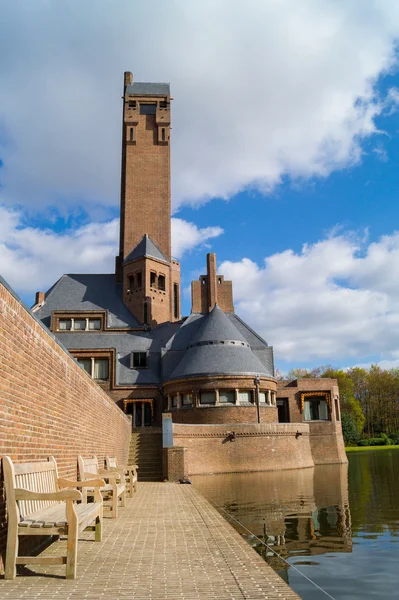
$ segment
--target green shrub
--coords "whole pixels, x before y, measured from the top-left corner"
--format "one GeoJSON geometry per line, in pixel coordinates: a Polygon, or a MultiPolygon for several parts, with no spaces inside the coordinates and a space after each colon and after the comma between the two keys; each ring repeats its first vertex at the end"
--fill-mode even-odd
{"type": "Polygon", "coordinates": [[[381,436],[380,437],[370,438],[363,439],[358,442],[358,446],[380,446],[391,445],[393,444],[393,440],[386,435],[388,434],[381,434],[381,436]]]}

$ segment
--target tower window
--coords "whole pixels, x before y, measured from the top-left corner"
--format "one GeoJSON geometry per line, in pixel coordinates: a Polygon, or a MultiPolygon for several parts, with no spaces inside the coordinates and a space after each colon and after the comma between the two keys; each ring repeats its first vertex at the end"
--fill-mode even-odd
{"type": "Polygon", "coordinates": [[[136,273],[136,276],[137,288],[141,288],[142,286],[142,272],[140,271],[136,273]]]}
{"type": "Polygon", "coordinates": [[[159,106],[164,109],[168,107],[168,105],[167,101],[160,101],[159,106]]]}
{"type": "Polygon", "coordinates": [[[134,129],[135,128],[131,127],[129,129],[129,139],[130,141],[134,141],[134,129]]]}
{"type": "Polygon", "coordinates": [[[156,114],[156,103],[140,103],[140,114],[143,115],[149,115],[156,114]]]}
{"type": "Polygon", "coordinates": [[[173,298],[174,314],[174,318],[177,319],[179,318],[179,288],[178,284],[174,283],[173,288],[173,298]]]}
{"type": "Polygon", "coordinates": [[[143,310],[143,318],[144,324],[148,324],[148,307],[147,303],[144,303],[143,310]]]}
{"type": "Polygon", "coordinates": [[[162,141],[165,141],[166,138],[165,129],[166,128],[162,128],[161,131],[161,137],[162,141]]]}
{"type": "Polygon", "coordinates": [[[128,290],[132,291],[134,289],[135,283],[135,279],[134,275],[129,275],[128,278],[128,290]]]}
{"type": "Polygon", "coordinates": [[[136,109],[136,101],[129,101],[129,105],[128,103],[129,108],[134,109],[136,109]]]}
{"type": "Polygon", "coordinates": [[[156,273],[151,271],[150,274],[150,287],[154,288],[156,285],[156,273]]]}
{"type": "Polygon", "coordinates": [[[160,274],[158,278],[158,289],[162,291],[165,291],[165,276],[161,274],[160,274]]]}

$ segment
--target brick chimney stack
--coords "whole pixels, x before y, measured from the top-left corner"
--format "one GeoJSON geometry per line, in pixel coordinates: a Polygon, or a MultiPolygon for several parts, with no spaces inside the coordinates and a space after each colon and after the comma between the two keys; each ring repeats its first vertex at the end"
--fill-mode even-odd
{"type": "Polygon", "coordinates": [[[208,312],[210,312],[218,301],[217,294],[217,284],[216,261],[216,255],[213,253],[207,253],[207,286],[208,308],[208,312]]]}
{"type": "Polygon", "coordinates": [[[128,87],[127,86],[132,84],[133,80],[133,74],[130,72],[125,72],[124,75],[124,88],[128,87]]]}
{"type": "Polygon", "coordinates": [[[201,275],[198,281],[192,281],[191,287],[192,291],[192,307],[191,312],[196,313],[207,314],[213,309],[216,303],[225,312],[230,313],[234,313],[232,285],[232,281],[225,281],[223,275],[218,275],[216,268],[216,255],[210,252],[207,256],[207,275],[201,275]]]}

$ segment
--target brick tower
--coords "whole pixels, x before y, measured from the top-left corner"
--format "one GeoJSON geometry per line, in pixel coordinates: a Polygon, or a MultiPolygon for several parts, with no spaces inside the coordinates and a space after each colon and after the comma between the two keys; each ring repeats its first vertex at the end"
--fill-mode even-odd
{"type": "Polygon", "coordinates": [[[133,82],[132,72],[125,72],[124,78],[121,183],[120,246],[116,262],[116,279],[123,284],[123,300],[139,322],[153,326],[163,322],[179,320],[180,316],[180,264],[171,258],[171,209],[170,176],[170,84],[133,82]]]}

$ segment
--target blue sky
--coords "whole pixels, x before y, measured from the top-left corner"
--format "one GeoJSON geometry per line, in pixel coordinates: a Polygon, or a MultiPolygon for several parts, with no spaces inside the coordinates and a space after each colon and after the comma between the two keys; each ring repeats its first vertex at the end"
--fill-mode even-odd
{"type": "Polygon", "coordinates": [[[276,366],[284,372],[294,366],[309,367],[327,363],[342,367],[377,362],[387,368],[399,366],[398,332],[399,328],[399,219],[398,196],[399,69],[397,59],[399,8],[394,1],[354,0],[304,0],[300,5],[293,0],[244,2],[206,1],[199,6],[178,0],[168,3],[150,0],[145,4],[122,0],[115,6],[106,0],[17,2],[0,0],[2,19],[0,31],[0,272],[28,304],[32,304],[36,290],[46,290],[65,272],[112,272],[118,237],[121,95],[123,71],[132,70],[136,81],[170,81],[173,96],[172,183],[174,253],[182,260],[183,313],[190,313],[189,283],[204,272],[206,251],[216,252],[220,271],[233,280],[236,312],[275,347],[276,366]]]}

